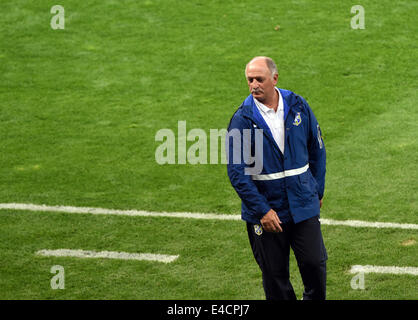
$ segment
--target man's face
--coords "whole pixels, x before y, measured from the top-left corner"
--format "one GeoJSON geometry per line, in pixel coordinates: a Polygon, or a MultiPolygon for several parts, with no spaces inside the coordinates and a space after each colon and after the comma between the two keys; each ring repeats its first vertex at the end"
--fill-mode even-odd
{"type": "Polygon", "coordinates": [[[267,66],[265,60],[261,59],[256,60],[251,62],[247,67],[246,72],[246,76],[249,89],[254,98],[261,102],[271,99],[275,93],[275,86],[277,82],[278,75],[276,73],[272,79],[270,71],[267,66]]]}

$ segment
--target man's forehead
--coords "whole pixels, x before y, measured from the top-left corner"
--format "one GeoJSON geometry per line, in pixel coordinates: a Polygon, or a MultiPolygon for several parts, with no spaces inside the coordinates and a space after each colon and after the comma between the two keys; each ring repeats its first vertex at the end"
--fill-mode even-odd
{"type": "Polygon", "coordinates": [[[247,76],[259,76],[264,75],[269,72],[267,65],[264,60],[260,59],[257,59],[257,60],[250,62],[247,66],[246,70],[247,76]]]}
{"type": "Polygon", "coordinates": [[[268,69],[262,68],[257,67],[259,68],[248,67],[246,71],[247,78],[248,77],[253,77],[266,76],[268,71],[268,69]]]}

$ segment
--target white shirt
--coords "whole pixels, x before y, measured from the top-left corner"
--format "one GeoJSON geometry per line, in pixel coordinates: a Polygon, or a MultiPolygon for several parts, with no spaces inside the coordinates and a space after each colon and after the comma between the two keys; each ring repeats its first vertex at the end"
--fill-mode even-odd
{"type": "Polygon", "coordinates": [[[283,154],[284,154],[284,140],[285,136],[284,125],[284,108],[283,99],[278,88],[274,88],[278,91],[279,97],[277,111],[274,111],[274,109],[268,107],[256,99],[254,97],[254,101],[259,111],[269,128],[271,132],[276,143],[283,154]]]}

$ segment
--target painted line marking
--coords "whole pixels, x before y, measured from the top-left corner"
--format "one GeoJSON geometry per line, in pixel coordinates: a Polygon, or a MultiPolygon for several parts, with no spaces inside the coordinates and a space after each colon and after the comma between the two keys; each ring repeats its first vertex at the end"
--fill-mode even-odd
{"type": "Polygon", "coordinates": [[[358,227],[381,228],[388,228],[409,229],[418,229],[418,224],[397,223],[387,222],[375,222],[355,220],[340,220],[324,219],[320,218],[321,224],[328,225],[336,225],[354,227],[358,227]]]}
{"type": "Polygon", "coordinates": [[[59,212],[70,213],[91,214],[117,215],[130,216],[155,217],[193,218],[191,219],[226,220],[241,220],[241,215],[233,215],[202,213],[176,212],[152,212],[137,210],[122,210],[98,208],[86,207],[60,206],[35,205],[33,204],[5,203],[0,204],[0,209],[19,210],[45,212],[59,212]]]}
{"type": "Polygon", "coordinates": [[[393,274],[406,274],[418,276],[418,268],[416,267],[409,267],[387,266],[383,266],[363,265],[353,265],[350,270],[350,273],[354,274],[363,273],[372,273],[393,274]]]}
{"type": "Polygon", "coordinates": [[[100,252],[84,250],[79,249],[75,250],[71,249],[66,249],[46,250],[46,249],[35,252],[38,255],[50,257],[66,257],[89,258],[106,258],[111,259],[134,260],[141,260],[154,261],[166,263],[170,263],[176,260],[180,255],[166,255],[162,254],[140,253],[115,252],[111,251],[100,251],[100,252]]]}
{"type": "MultiPolygon", "coordinates": [[[[180,212],[152,212],[137,210],[121,210],[100,208],[65,206],[53,206],[29,204],[11,203],[0,203],[0,209],[31,211],[42,212],[60,212],[69,213],[115,215],[130,216],[153,217],[161,217],[184,218],[196,219],[219,220],[232,220],[241,221],[241,215],[227,214],[200,213],[180,212]]],[[[387,222],[374,222],[355,220],[341,220],[325,219],[321,218],[320,220],[322,225],[335,225],[353,227],[386,228],[409,229],[418,229],[418,224],[397,223],[387,222]]]]}

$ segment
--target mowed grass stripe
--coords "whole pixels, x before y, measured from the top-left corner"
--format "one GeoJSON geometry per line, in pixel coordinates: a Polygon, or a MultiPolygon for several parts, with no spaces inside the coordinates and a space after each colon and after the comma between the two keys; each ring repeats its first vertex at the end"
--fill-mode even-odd
{"type": "MultiPolygon", "coordinates": [[[[87,207],[61,206],[52,206],[31,204],[13,203],[0,203],[0,209],[42,212],[61,212],[68,213],[114,215],[132,216],[151,217],[162,217],[183,218],[196,219],[219,220],[231,220],[240,221],[242,216],[238,215],[224,214],[202,213],[180,212],[153,212],[138,210],[123,210],[87,207]]],[[[383,228],[408,229],[418,229],[418,224],[411,224],[387,222],[374,222],[355,220],[341,220],[325,219],[321,218],[321,223],[324,225],[332,225],[354,227],[383,228]]]]}
{"type": "Polygon", "coordinates": [[[50,250],[44,249],[36,252],[37,255],[45,256],[50,257],[65,257],[88,258],[104,258],[109,259],[132,260],[136,260],[140,261],[142,260],[159,262],[166,263],[170,263],[176,260],[180,256],[176,255],[153,254],[151,253],[131,253],[125,252],[103,251],[98,252],[94,251],[77,249],[62,249],[50,250]]]}

